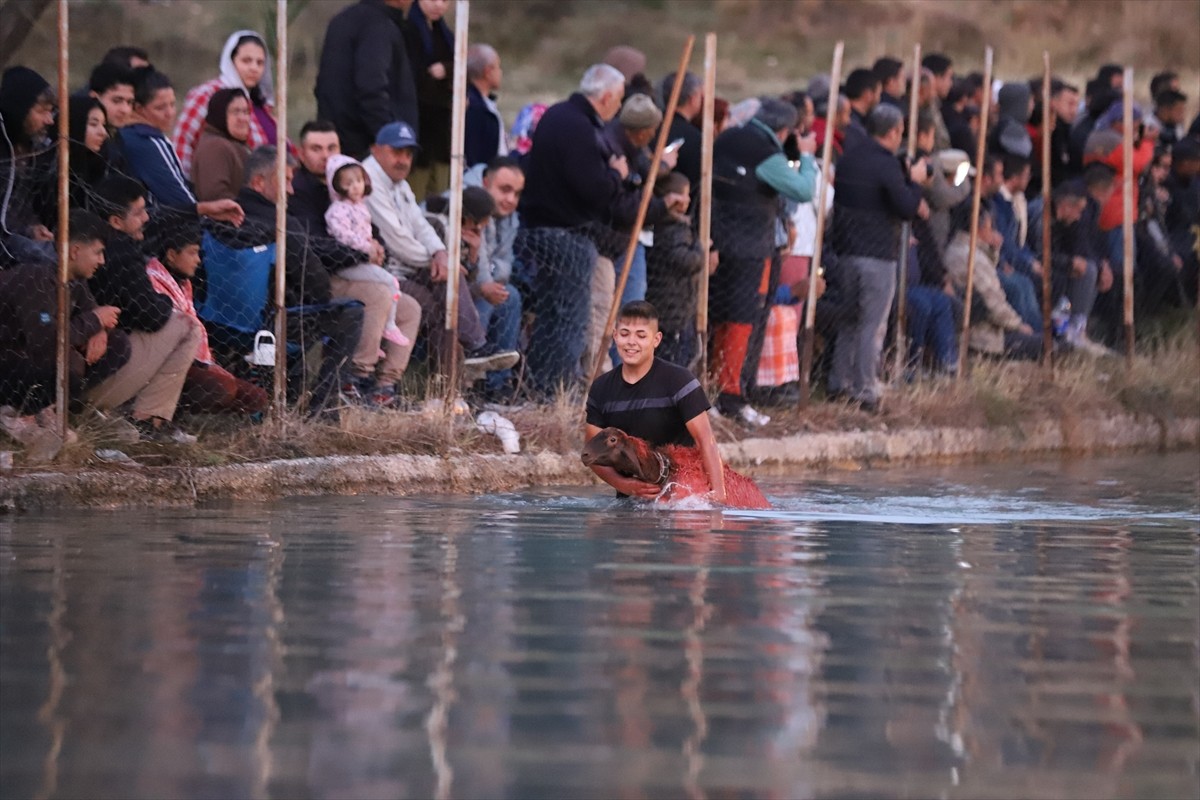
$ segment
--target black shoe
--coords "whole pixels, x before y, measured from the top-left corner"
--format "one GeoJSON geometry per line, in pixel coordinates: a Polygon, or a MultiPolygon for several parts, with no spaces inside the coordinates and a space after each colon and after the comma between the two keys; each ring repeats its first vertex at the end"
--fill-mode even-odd
{"type": "Polygon", "coordinates": [[[801,398],[801,391],[798,383],[793,382],[774,387],[759,389],[752,395],[752,400],[760,405],[768,407],[789,407],[799,405],[801,398]]]}
{"type": "Polygon", "coordinates": [[[144,420],[132,419],[133,426],[138,430],[140,441],[153,443],[190,445],[196,443],[197,437],[191,434],[186,433],[172,422],[161,418],[152,418],[144,420]]]}
{"type": "Polygon", "coordinates": [[[507,369],[516,365],[520,358],[520,354],[515,350],[501,351],[494,343],[488,343],[480,347],[465,353],[464,366],[464,371],[469,374],[507,369]]]}

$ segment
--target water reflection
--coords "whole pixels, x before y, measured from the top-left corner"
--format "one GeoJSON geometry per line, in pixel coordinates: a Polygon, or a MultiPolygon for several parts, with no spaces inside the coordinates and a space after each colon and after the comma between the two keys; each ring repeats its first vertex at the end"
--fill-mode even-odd
{"type": "Polygon", "coordinates": [[[486,797],[1195,796],[1200,787],[1200,622],[1198,477],[1194,456],[1100,462],[874,473],[771,483],[782,509],[772,514],[631,510],[596,492],[446,499],[308,499],[192,511],[61,514],[0,520],[0,773],[5,797],[486,797]]]}

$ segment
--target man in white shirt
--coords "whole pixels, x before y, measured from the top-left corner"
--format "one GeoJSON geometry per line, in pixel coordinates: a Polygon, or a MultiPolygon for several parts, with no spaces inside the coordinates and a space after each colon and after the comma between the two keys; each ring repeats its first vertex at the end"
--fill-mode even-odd
{"type": "MultiPolygon", "coordinates": [[[[369,158],[362,163],[371,181],[372,190],[365,198],[388,255],[385,267],[399,278],[401,290],[416,299],[422,308],[422,325],[429,338],[431,351],[444,372],[450,357],[457,357],[456,344],[445,335],[446,281],[449,273],[447,248],[420,208],[406,180],[412,167],[415,153],[419,146],[413,128],[404,122],[392,122],[378,130],[369,158]]],[[[459,272],[458,342],[465,352],[468,371],[503,369],[514,365],[520,356],[514,352],[500,352],[487,345],[486,333],[473,303],[464,271],[459,272]]]]}

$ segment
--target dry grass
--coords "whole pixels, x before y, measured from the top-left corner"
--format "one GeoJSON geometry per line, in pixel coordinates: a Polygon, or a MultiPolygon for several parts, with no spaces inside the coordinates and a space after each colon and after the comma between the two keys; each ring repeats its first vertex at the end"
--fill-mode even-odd
{"type": "MultiPolygon", "coordinates": [[[[881,414],[873,416],[843,403],[817,401],[805,409],[771,409],[772,422],[765,428],[749,429],[725,418],[715,421],[718,440],[733,441],[749,437],[778,437],[805,433],[928,427],[1006,427],[1048,419],[1070,424],[1077,420],[1111,414],[1132,413],[1164,420],[1200,413],[1200,357],[1195,316],[1170,336],[1145,343],[1144,350],[1128,367],[1123,358],[1094,359],[1077,356],[1060,357],[1052,373],[1036,364],[975,360],[964,380],[926,379],[890,389],[881,414]]],[[[339,424],[318,423],[293,415],[255,425],[232,417],[196,416],[183,419],[184,427],[200,436],[194,446],[124,445],[107,439],[94,422],[79,426],[80,443],[61,452],[57,465],[69,469],[97,463],[96,448],[116,448],[146,466],[210,466],[276,459],[346,455],[418,454],[443,455],[503,452],[497,439],[478,430],[469,414],[450,415],[427,404],[425,411],[379,412],[356,408],[345,409],[339,424]]],[[[519,408],[506,413],[521,434],[523,452],[575,453],[581,444],[583,419],[582,400],[578,393],[568,393],[552,404],[519,408]]],[[[17,447],[16,465],[26,466],[17,447]]]]}

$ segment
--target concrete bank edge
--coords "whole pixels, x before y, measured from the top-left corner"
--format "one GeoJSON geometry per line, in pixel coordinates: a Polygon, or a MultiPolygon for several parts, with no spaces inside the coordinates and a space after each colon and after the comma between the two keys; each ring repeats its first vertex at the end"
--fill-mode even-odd
{"type": "MultiPolygon", "coordinates": [[[[110,508],[187,506],[217,500],[262,500],[295,495],[382,493],[403,494],[449,492],[474,493],[550,485],[587,485],[595,480],[575,456],[544,452],[514,456],[484,454],[349,456],[293,459],[210,467],[107,468],[57,472],[21,472],[0,476],[0,512],[76,507],[110,508]]],[[[1127,414],[994,428],[932,428],[801,434],[775,439],[756,438],[721,445],[721,452],[731,465],[752,471],[757,466],[813,467],[975,459],[981,457],[1018,457],[1055,453],[1089,454],[1142,449],[1174,450],[1200,448],[1200,418],[1164,420],[1127,414]]]]}

